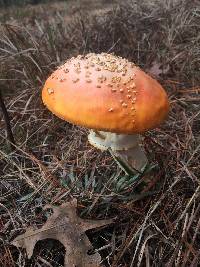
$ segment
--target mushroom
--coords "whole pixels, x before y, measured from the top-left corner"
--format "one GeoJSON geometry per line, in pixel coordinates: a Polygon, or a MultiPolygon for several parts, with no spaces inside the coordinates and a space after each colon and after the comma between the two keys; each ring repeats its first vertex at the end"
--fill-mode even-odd
{"type": "Polygon", "coordinates": [[[54,72],[47,80],[42,91],[42,98],[44,103],[50,111],[60,118],[72,123],[89,128],[90,130],[88,138],[90,144],[102,150],[109,150],[114,157],[120,159],[123,164],[134,172],[141,172],[147,164],[148,161],[143,149],[141,148],[139,134],[143,133],[158,126],[167,116],[169,109],[169,104],[167,95],[161,85],[132,62],[112,54],[103,53],[99,54],[91,53],[84,56],[79,55],[68,60],[54,72]]]}

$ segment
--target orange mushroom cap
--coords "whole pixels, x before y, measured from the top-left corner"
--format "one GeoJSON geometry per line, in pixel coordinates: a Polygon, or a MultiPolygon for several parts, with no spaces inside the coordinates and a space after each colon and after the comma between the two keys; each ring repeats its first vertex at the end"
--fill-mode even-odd
{"type": "Polygon", "coordinates": [[[103,53],[99,54],[90,53],[85,56],[79,56],[66,61],[66,63],[58,68],[47,80],[42,91],[42,98],[44,103],[50,111],[60,118],[75,124],[98,130],[119,133],[129,134],[140,133],[156,127],[164,120],[169,110],[169,103],[166,93],[160,84],[134,64],[123,58],[110,54],[103,53]]]}

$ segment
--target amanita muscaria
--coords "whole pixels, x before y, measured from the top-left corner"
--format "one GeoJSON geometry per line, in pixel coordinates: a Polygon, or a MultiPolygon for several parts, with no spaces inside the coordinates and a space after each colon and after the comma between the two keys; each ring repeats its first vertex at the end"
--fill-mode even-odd
{"type": "Polygon", "coordinates": [[[131,169],[141,171],[147,163],[147,158],[143,150],[139,144],[139,134],[143,133],[158,126],[167,116],[169,109],[169,103],[166,93],[160,84],[154,79],[148,75],[132,62],[112,54],[101,53],[101,54],[90,53],[84,56],[79,55],[68,60],[54,72],[51,75],[47,80],[42,91],[42,98],[44,103],[50,111],[60,118],[74,124],[86,127],[90,129],[88,140],[94,146],[102,150],[109,150],[118,157],[131,169]]]}

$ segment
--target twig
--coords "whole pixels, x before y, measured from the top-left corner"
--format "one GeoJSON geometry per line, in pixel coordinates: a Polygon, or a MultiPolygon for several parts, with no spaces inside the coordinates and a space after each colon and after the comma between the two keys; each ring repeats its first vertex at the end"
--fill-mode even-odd
{"type": "Polygon", "coordinates": [[[12,145],[14,144],[15,146],[15,142],[14,137],[12,131],[11,124],[10,126],[10,121],[7,109],[5,105],[1,91],[0,89],[0,104],[4,118],[6,126],[7,132],[7,137],[10,142],[10,146],[13,151],[15,148],[16,147],[12,145]]]}

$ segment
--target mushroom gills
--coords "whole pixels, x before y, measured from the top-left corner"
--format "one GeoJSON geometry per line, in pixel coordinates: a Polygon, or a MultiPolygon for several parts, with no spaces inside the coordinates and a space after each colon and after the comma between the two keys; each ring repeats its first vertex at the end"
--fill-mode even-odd
{"type": "Polygon", "coordinates": [[[139,143],[139,135],[137,134],[129,135],[125,134],[121,134],[99,131],[90,130],[88,137],[89,143],[95,147],[103,151],[108,150],[110,151],[111,155],[115,158],[117,162],[124,171],[129,175],[127,169],[133,173],[139,173],[143,171],[148,162],[147,158],[144,152],[139,143]]]}

